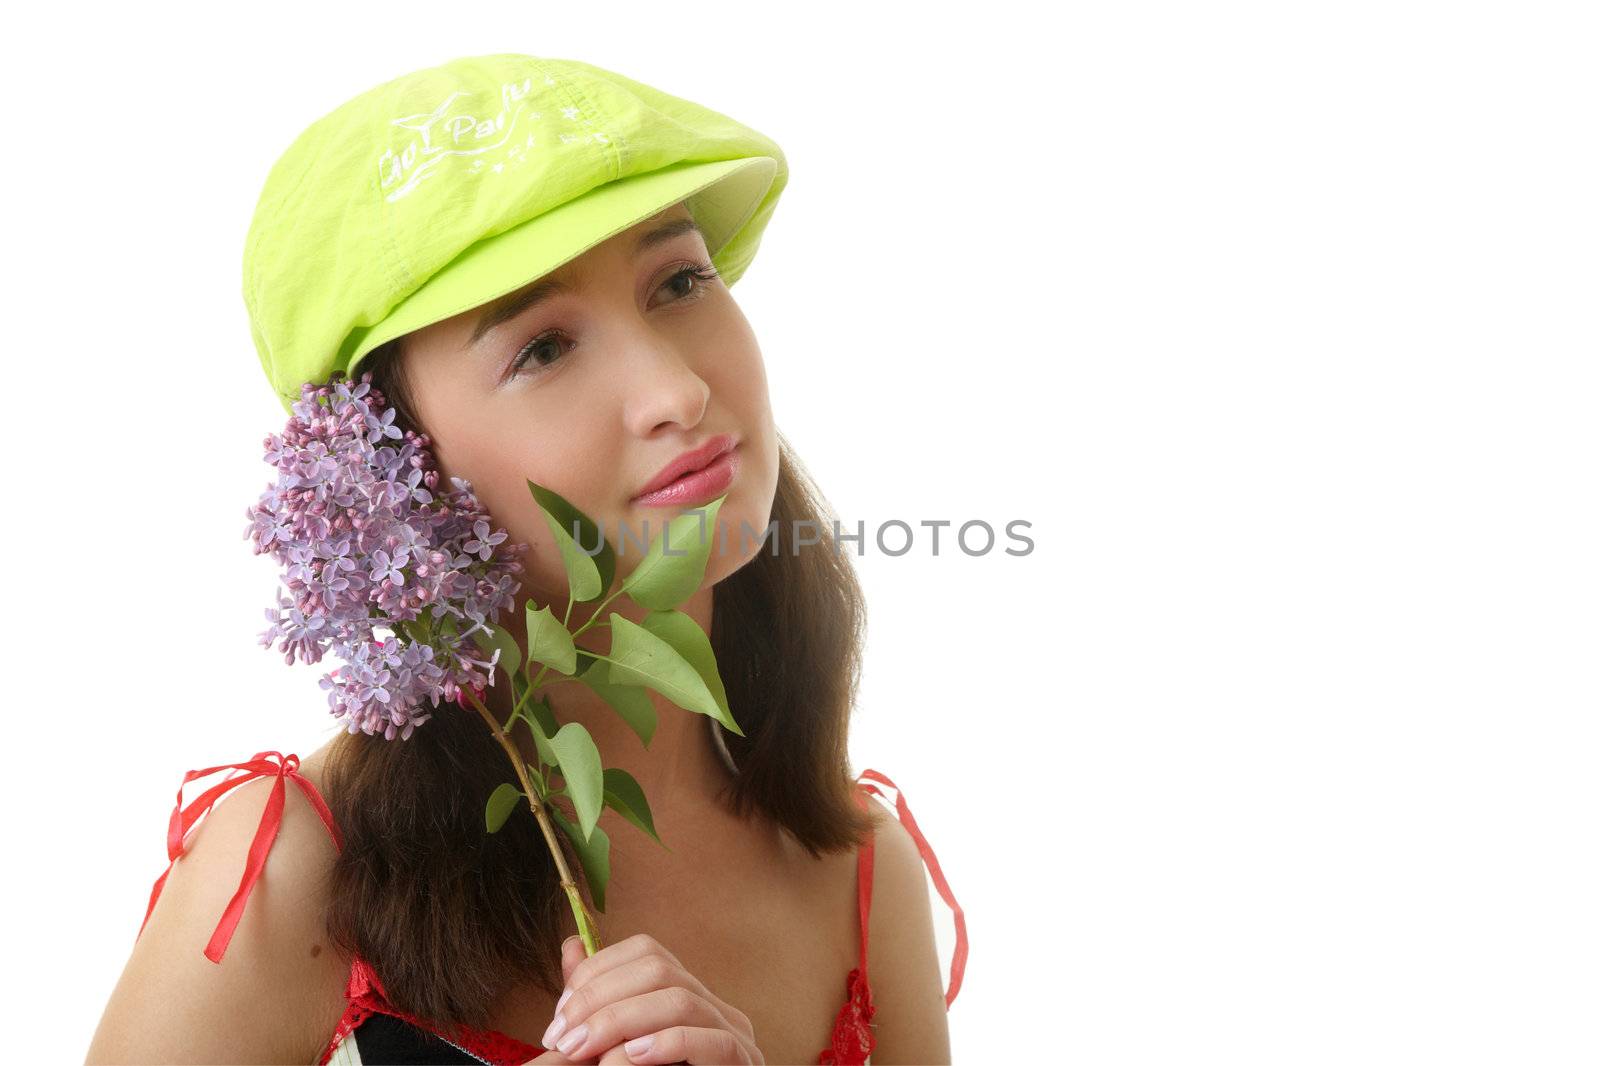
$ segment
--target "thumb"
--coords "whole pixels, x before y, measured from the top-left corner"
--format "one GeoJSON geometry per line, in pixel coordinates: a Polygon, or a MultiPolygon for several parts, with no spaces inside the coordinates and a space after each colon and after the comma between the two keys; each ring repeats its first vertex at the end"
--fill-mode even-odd
{"type": "Polygon", "coordinates": [[[562,970],[564,983],[570,983],[572,974],[576,967],[587,957],[581,937],[577,935],[571,935],[564,940],[562,946],[562,970]]]}

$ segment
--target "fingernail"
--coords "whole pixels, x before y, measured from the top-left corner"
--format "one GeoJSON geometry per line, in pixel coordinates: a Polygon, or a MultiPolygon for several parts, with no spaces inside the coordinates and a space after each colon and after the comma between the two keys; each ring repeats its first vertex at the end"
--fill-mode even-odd
{"type": "Polygon", "coordinates": [[[639,1037],[625,1042],[624,1047],[625,1052],[631,1057],[648,1053],[653,1043],[653,1034],[639,1037]]]}
{"type": "Polygon", "coordinates": [[[558,1040],[557,1049],[564,1056],[572,1057],[588,1036],[588,1028],[586,1024],[581,1024],[558,1040]]]}
{"type": "Polygon", "coordinates": [[[554,1051],[557,1047],[555,1042],[566,1030],[566,1021],[558,1011],[541,1039],[542,1046],[554,1051]]]}
{"type": "Polygon", "coordinates": [[[559,1038],[566,1028],[566,1021],[560,1013],[562,1007],[571,995],[572,990],[569,988],[564,991],[555,1004],[553,1019],[541,1039],[541,1045],[548,1049],[554,1050],[556,1046],[553,1041],[559,1038]]]}

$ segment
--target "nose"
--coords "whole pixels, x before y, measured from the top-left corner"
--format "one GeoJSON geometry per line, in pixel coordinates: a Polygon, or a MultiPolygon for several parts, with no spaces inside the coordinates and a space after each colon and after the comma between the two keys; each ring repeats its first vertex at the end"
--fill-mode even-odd
{"type": "Polygon", "coordinates": [[[635,436],[646,437],[659,433],[664,427],[693,428],[704,416],[710,394],[709,384],[699,375],[677,346],[659,337],[638,340],[633,347],[633,356],[624,368],[627,385],[626,419],[630,430],[635,436]]]}

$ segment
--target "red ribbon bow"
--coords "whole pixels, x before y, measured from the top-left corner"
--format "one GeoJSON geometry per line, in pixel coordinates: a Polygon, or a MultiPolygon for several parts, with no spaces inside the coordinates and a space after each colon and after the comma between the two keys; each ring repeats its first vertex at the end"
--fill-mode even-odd
{"type": "Polygon", "coordinates": [[[939,894],[952,911],[956,930],[956,942],[951,962],[950,979],[945,998],[948,1010],[960,990],[968,951],[968,943],[964,911],[957,902],[931,848],[912,815],[903,793],[891,779],[873,769],[864,769],[856,780],[867,779],[862,788],[886,799],[884,792],[871,782],[878,782],[895,790],[895,804],[898,817],[912,836],[934,882],[939,894]]]}
{"type": "Polygon", "coordinates": [[[220,963],[242,915],[249,895],[260,876],[280,827],[285,803],[285,778],[294,780],[311,803],[340,851],[344,844],[330,810],[312,783],[298,772],[299,756],[268,751],[256,753],[248,762],[216,766],[187,772],[180,783],[167,834],[168,867],[154,884],[140,934],[147,923],[173,864],[182,855],[189,831],[225,792],[257,778],[271,776],[275,779],[248,854],[246,865],[239,887],[225,909],[203,954],[214,963],[220,963]],[[183,787],[192,781],[223,770],[240,770],[246,772],[213,786],[183,809],[183,787]]]}

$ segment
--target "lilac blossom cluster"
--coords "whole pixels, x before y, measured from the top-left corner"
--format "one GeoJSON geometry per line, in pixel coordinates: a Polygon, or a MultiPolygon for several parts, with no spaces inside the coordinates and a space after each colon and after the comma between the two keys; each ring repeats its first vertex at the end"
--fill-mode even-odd
{"type": "Polygon", "coordinates": [[[454,491],[437,495],[439,476],[426,434],[402,433],[368,372],[354,385],[339,374],[320,388],[306,382],[284,431],[265,438],[265,460],[277,469],[277,479],[246,512],[251,522],[245,533],[257,554],[269,553],[284,567],[277,607],[265,611],[272,624],[259,638],[264,648],[278,641],[286,663],[318,663],[331,646],[346,663],[319,681],[329,693],[330,714],[347,722],[348,732],[406,739],[442,700],[461,704],[464,689],[480,693],[492,680],[499,651],[485,661],[471,636],[514,606],[525,545],[502,545],[507,533],[494,532],[468,481],[451,477],[454,491]]]}

